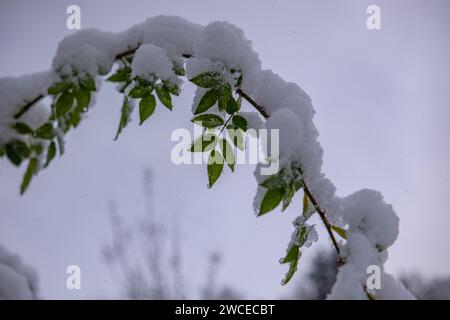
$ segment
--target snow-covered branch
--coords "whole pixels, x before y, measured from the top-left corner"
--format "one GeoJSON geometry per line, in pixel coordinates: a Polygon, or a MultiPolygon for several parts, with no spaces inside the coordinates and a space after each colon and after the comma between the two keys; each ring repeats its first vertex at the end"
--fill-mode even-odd
{"type": "MultiPolygon", "coordinates": [[[[178,17],[157,16],[117,34],[94,30],[83,30],[64,39],[59,45],[50,71],[30,76],[0,79],[0,155],[4,154],[17,166],[24,160],[29,160],[21,190],[25,191],[32,177],[55,157],[57,147],[62,154],[64,135],[79,124],[93,103],[93,94],[100,88],[101,77],[112,73],[106,80],[116,83],[118,91],[124,95],[117,137],[130,121],[135,104],[139,104],[140,125],[154,113],[157,104],[155,94],[163,106],[171,110],[173,106],[171,96],[178,95],[185,75],[197,88],[192,107],[194,115],[193,122],[201,122],[213,138],[210,144],[200,144],[201,150],[196,150],[193,143],[192,151],[210,152],[210,158],[221,159],[222,164],[208,164],[209,187],[213,185],[222,172],[224,157],[232,171],[235,163],[225,153],[226,140],[218,141],[217,128],[235,130],[240,134],[255,125],[248,112],[243,112],[245,101],[265,118],[264,128],[279,130],[279,157],[268,159],[279,164],[279,172],[270,176],[262,176],[259,163],[255,171],[258,188],[254,203],[255,213],[260,217],[282,204],[282,210],[287,208],[296,194],[302,194],[303,212],[294,222],[294,230],[285,256],[280,262],[289,264],[289,270],[283,283],[288,282],[296,271],[302,248],[310,246],[317,238],[316,226],[308,224],[307,220],[317,212],[324,224],[342,263],[331,298],[367,298],[368,294],[376,298],[408,298],[412,295],[383,270],[383,289],[369,292],[366,288],[366,266],[376,265],[382,268],[387,256],[387,249],[398,237],[398,219],[391,206],[385,203],[380,193],[372,190],[362,190],[344,198],[336,197],[335,186],[322,172],[323,150],[318,140],[318,131],[313,122],[314,110],[309,96],[297,84],[288,82],[270,70],[262,69],[260,59],[242,30],[226,22],[215,22],[202,26],[178,17]],[[42,103],[44,97],[52,98],[49,107],[42,103]],[[338,244],[335,235],[339,235],[343,240],[338,244]]],[[[239,139],[232,138],[232,142],[240,149],[239,139]]]]}

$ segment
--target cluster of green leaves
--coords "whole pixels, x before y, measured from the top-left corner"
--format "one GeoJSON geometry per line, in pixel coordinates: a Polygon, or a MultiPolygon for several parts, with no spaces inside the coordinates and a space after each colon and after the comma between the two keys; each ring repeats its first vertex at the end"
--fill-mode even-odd
{"type": "Polygon", "coordinates": [[[282,281],[282,285],[287,284],[292,278],[296,272],[298,267],[298,264],[302,254],[301,247],[306,243],[310,230],[315,226],[301,225],[295,230],[295,240],[290,245],[284,258],[280,259],[280,264],[289,264],[289,268],[283,280],[282,281]]]}
{"type": "Polygon", "coordinates": [[[30,137],[24,140],[30,142],[28,143],[18,140],[17,140],[7,144],[7,151],[10,146],[10,152],[7,152],[9,159],[16,165],[20,165],[21,161],[32,156],[39,156],[42,154],[44,145],[48,145],[47,154],[47,158],[43,168],[48,166],[55,156],[56,150],[55,142],[57,139],[53,123],[49,122],[45,123],[35,130],[34,130],[26,124],[22,122],[17,122],[13,125],[13,129],[19,134],[30,137]],[[49,143],[43,143],[46,139],[49,143]],[[29,151],[25,151],[27,147],[29,151]]]}
{"type": "Polygon", "coordinates": [[[54,157],[56,153],[56,145],[58,145],[60,154],[64,153],[64,148],[62,139],[62,135],[67,133],[70,129],[78,127],[81,121],[82,117],[88,110],[93,93],[97,90],[95,80],[88,74],[81,75],[74,71],[73,77],[62,76],[60,81],[56,83],[48,89],[48,94],[54,99],[51,105],[52,111],[52,115],[47,123],[42,127],[46,127],[45,136],[39,136],[39,128],[35,134],[40,138],[51,141],[48,147],[47,156],[46,167],[54,157]],[[57,135],[58,130],[61,134],[57,135]]]}
{"type": "Polygon", "coordinates": [[[286,210],[290,204],[296,192],[300,190],[304,185],[300,170],[293,166],[289,174],[285,174],[287,170],[281,170],[276,174],[270,176],[260,184],[263,187],[267,190],[261,202],[258,216],[263,215],[275,209],[282,202],[282,211],[286,210]]]}
{"type": "MultiPolygon", "coordinates": [[[[120,84],[119,92],[123,93],[124,97],[121,109],[121,115],[118,128],[115,139],[117,139],[119,135],[131,119],[132,105],[129,99],[134,99],[139,100],[139,124],[142,125],[154,112],[156,108],[156,100],[153,92],[155,92],[160,102],[169,110],[173,108],[171,95],[179,96],[179,89],[178,85],[174,85],[166,81],[155,78],[151,81],[137,76],[133,77],[130,65],[132,57],[127,58],[129,59],[124,59],[122,67],[118,68],[115,73],[110,76],[107,80],[108,81],[120,84]]],[[[184,69],[177,67],[175,70],[178,75],[184,74],[184,69]]]]}
{"type": "Polygon", "coordinates": [[[13,128],[23,139],[16,139],[0,147],[0,156],[6,155],[9,160],[16,166],[20,166],[24,161],[28,160],[28,165],[23,178],[20,189],[21,195],[25,192],[29,185],[33,176],[37,174],[39,161],[45,146],[48,145],[47,154],[47,158],[43,168],[46,168],[55,155],[55,147],[54,142],[46,143],[45,140],[51,140],[54,136],[54,129],[52,123],[46,123],[34,130],[26,124],[22,122],[16,122],[13,126],[13,128]]]}
{"type": "Polygon", "coordinates": [[[57,135],[57,131],[65,133],[71,128],[77,127],[81,120],[82,114],[86,112],[90,104],[92,92],[96,90],[95,80],[87,74],[81,75],[74,73],[74,77],[61,76],[61,79],[48,88],[48,93],[53,99],[51,106],[52,113],[48,121],[43,124],[36,129],[32,128],[26,123],[20,120],[12,124],[12,129],[18,134],[18,138],[11,141],[1,147],[0,156],[6,155],[9,160],[16,166],[20,166],[24,161],[28,160],[28,164],[22,182],[20,189],[21,195],[25,192],[30,183],[33,176],[36,175],[40,167],[40,159],[45,157],[45,161],[42,167],[46,168],[54,158],[56,154],[56,145],[57,143],[61,154],[63,150],[61,135],[57,135]],[[46,154],[43,153],[46,147],[46,154]]]}
{"type": "Polygon", "coordinates": [[[190,121],[201,126],[205,129],[203,135],[194,140],[189,149],[192,152],[209,152],[207,171],[208,175],[208,186],[210,189],[220,176],[223,170],[224,163],[225,161],[233,173],[235,166],[235,158],[233,144],[240,150],[244,150],[244,134],[247,130],[248,126],[247,120],[239,114],[241,103],[241,97],[235,99],[231,85],[225,81],[219,73],[215,72],[205,72],[189,80],[200,87],[207,89],[201,98],[194,112],[194,116],[190,121]],[[221,114],[211,113],[205,113],[217,104],[221,114]],[[227,137],[220,137],[225,128],[228,134],[227,137]],[[227,140],[230,139],[231,143],[227,140]]]}
{"type": "MultiPolygon", "coordinates": [[[[301,170],[297,167],[293,165],[288,172],[285,167],[276,174],[270,176],[263,181],[260,185],[266,189],[260,205],[258,216],[263,215],[275,209],[282,202],[282,211],[286,210],[290,205],[295,194],[304,187],[304,182],[301,175],[301,170]]],[[[295,235],[295,241],[292,240],[285,257],[279,261],[283,264],[289,264],[289,269],[285,277],[282,282],[283,285],[289,282],[297,270],[298,263],[302,253],[300,249],[306,241],[310,227],[303,224],[296,226],[295,235]]],[[[303,202],[303,217],[302,222],[304,222],[316,211],[304,191],[303,202]]]]}
{"type": "Polygon", "coordinates": [[[67,133],[70,129],[78,127],[82,119],[83,114],[87,113],[92,97],[93,93],[97,90],[95,80],[88,74],[80,74],[76,71],[74,71],[73,77],[61,76],[62,80],[56,83],[48,89],[48,94],[54,99],[51,105],[52,111],[52,115],[47,123],[43,125],[46,127],[45,136],[39,136],[39,128],[35,134],[40,138],[50,140],[47,152],[47,159],[44,168],[49,164],[56,154],[56,145],[58,145],[60,155],[64,152],[64,147],[62,139],[62,135],[67,133]],[[55,134],[59,131],[61,134],[55,134]],[[54,126],[56,123],[56,129],[54,126]]]}
{"type": "Polygon", "coordinates": [[[87,112],[91,100],[92,92],[96,92],[96,85],[94,80],[88,73],[80,76],[77,76],[75,81],[67,77],[62,77],[62,80],[56,83],[48,89],[48,94],[53,97],[52,110],[52,116],[51,120],[57,121],[59,128],[65,133],[71,128],[76,128],[79,124],[83,114],[87,112]]]}
{"type": "MultiPolygon", "coordinates": [[[[289,171],[285,169],[280,170],[277,174],[270,176],[263,181],[260,185],[266,189],[266,191],[261,202],[258,216],[263,215],[275,209],[282,202],[282,212],[290,205],[294,196],[299,190],[303,188],[302,212],[302,216],[297,219],[295,223],[294,239],[291,240],[286,256],[281,259],[280,263],[285,264],[289,264],[289,268],[284,279],[282,281],[283,286],[289,282],[297,270],[299,260],[302,254],[301,248],[306,242],[309,233],[313,227],[306,224],[307,220],[318,210],[312,202],[306,189],[304,180],[302,178],[302,172],[300,166],[293,163],[289,171]]],[[[344,239],[346,239],[346,231],[338,226],[330,225],[331,229],[344,239]]]]}

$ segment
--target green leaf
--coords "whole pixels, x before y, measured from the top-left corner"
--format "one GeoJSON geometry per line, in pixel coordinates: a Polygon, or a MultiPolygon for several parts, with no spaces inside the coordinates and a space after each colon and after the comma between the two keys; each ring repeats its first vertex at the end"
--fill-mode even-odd
{"type": "Polygon", "coordinates": [[[200,101],[197,108],[194,113],[196,115],[204,112],[211,108],[216,102],[218,98],[219,94],[217,90],[213,89],[211,89],[204,94],[200,100],[200,101]]]}
{"type": "Polygon", "coordinates": [[[220,94],[218,100],[219,111],[226,111],[227,109],[229,99],[233,99],[232,94],[231,86],[228,83],[224,85],[219,87],[220,89],[220,94]]]}
{"type": "Polygon", "coordinates": [[[193,142],[188,150],[188,151],[193,152],[205,152],[211,150],[216,146],[217,142],[217,135],[212,133],[206,133],[206,134],[199,137],[193,142]]]}
{"type": "Polygon", "coordinates": [[[60,117],[64,115],[72,108],[73,104],[73,94],[67,91],[65,91],[59,96],[58,97],[56,101],[55,106],[56,117],[60,117]]]}
{"type": "Polygon", "coordinates": [[[245,133],[246,130],[247,132],[248,124],[247,120],[243,117],[239,115],[234,115],[232,121],[233,125],[238,128],[242,129],[245,133]]]}
{"type": "Polygon", "coordinates": [[[232,172],[234,172],[235,164],[235,160],[234,155],[233,148],[226,139],[221,139],[219,143],[219,145],[221,149],[227,163],[232,172]]]}
{"type": "Polygon", "coordinates": [[[75,129],[78,126],[81,121],[81,113],[82,111],[77,108],[70,114],[69,124],[70,123],[75,129]]]}
{"type": "Polygon", "coordinates": [[[293,185],[294,189],[297,191],[301,189],[302,187],[303,189],[304,184],[303,186],[303,182],[304,181],[300,180],[294,178],[293,185]]]}
{"type": "Polygon", "coordinates": [[[47,89],[48,94],[52,95],[56,95],[63,92],[68,90],[71,86],[71,83],[65,81],[61,81],[54,84],[50,87],[47,89]]]}
{"type": "Polygon", "coordinates": [[[280,263],[284,264],[289,263],[290,265],[287,273],[282,281],[282,285],[286,285],[292,278],[295,273],[296,273],[298,266],[298,262],[301,256],[301,252],[299,246],[295,245],[292,245],[287,254],[286,257],[280,260],[280,263]]]}
{"type": "Polygon", "coordinates": [[[42,145],[40,144],[34,144],[31,146],[31,150],[34,151],[36,155],[40,155],[42,153],[43,149],[42,145]]]}
{"type": "Polygon", "coordinates": [[[123,82],[128,80],[131,72],[131,70],[129,67],[126,67],[119,69],[112,75],[108,78],[107,77],[107,81],[114,82],[123,82]]]}
{"type": "Polygon", "coordinates": [[[33,130],[26,124],[22,122],[18,122],[13,125],[13,128],[17,133],[22,134],[33,134],[33,130]]]}
{"type": "Polygon", "coordinates": [[[164,81],[164,86],[166,87],[170,94],[177,96],[179,96],[180,92],[180,89],[178,85],[176,83],[175,85],[170,83],[166,81],[164,81]]]}
{"type": "Polygon", "coordinates": [[[297,237],[298,239],[299,246],[302,247],[306,241],[307,240],[309,231],[312,227],[306,226],[302,226],[298,231],[297,237]]]}
{"type": "Polygon", "coordinates": [[[303,198],[303,217],[304,215],[307,219],[308,218],[316,211],[313,204],[311,202],[305,191],[303,198]]]}
{"type": "Polygon", "coordinates": [[[230,139],[236,147],[242,151],[244,150],[244,140],[243,131],[240,129],[234,129],[230,128],[232,129],[227,129],[228,134],[230,138],[230,139]]]}
{"type": "Polygon", "coordinates": [[[240,109],[242,104],[242,99],[243,99],[241,95],[237,98],[236,102],[238,106],[238,109],[240,109]]]}
{"type": "Polygon", "coordinates": [[[285,211],[291,203],[292,199],[296,192],[296,190],[293,183],[289,184],[291,185],[285,187],[284,191],[283,202],[281,211],[285,211]]]}
{"type": "Polygon", "coordinates": [[[156,104],[156,100],[154,96],[152,95],[148,95],[140,100],[139,106],[140,124],[141,126],[145,120],[152,115],[155,110],[156,104]]]}
{"type": "Polygon", "coordinates": [[[333,225],[331,225],[331,229],[335,231],[339,236],[346,240],[347,240],[347,235],[345,230],[337,226],[333,225]]]}
{"type": "Polygon", "coordinates": [[[54,158],[56,154],[56,146],[54,142],[52,141],[48,148],[47,153],[46,161],[44,165],[44,168],[47,168],[50,163],[54,158]]]}
{"type": "Polygon", "coordinates": [[[174,66],[174,70],[173,68],[175,74],[179,76],[185,76],[185,69],[181,66],[176,66],[175,68],[174,66]]]}
{"type": "Polygon", "coordinates": [[[45,123],[45,124],[38,128],[35,133],[36,137],[43,139],[53,139],[55,135],[53,125],[50,123],[45,123]]]}
{"type": "Polygon", "coordinates": [[[132,110],[132,106],[129,102],[127,97],[124,97],[122,106],[121,111],[121,115],[117,132],[115,137],[114,140],[117,140],[119,135],[126,126],[130,120],[130,115],[132,110]]]}
{"type": "Polygon", "coordinates": [[[283,197],[284,193],[282,188],[277,188],[279,189],[271,189],[267,191],[261,203],[260,210],[258,214],[258,216],[260,216],[276,208],[280,203],[283,197]]]}
{"type": "Polygon", "coordinates": [[[261,183],[260,185],[266,188],[267,189],[275,189],[282,188],[284,184],[284,182],[280,175],[276,174],[271,176],[261,183]]]}
{"type": "Polygon", "coordinates": [[[90,75],[86,74],[79,82],[81,87],[86,90],[89,91],[96,91],[96,85],[94,80],[90,75]]]}
{"type": "Polygon", "coordinates": [[[285,264],[293,261],[298,260],[299,246],[297,245],[292,245],[289,249],[285,257],[279,260],[281,264],[285,264]]]}
{"type": "Polygon", "coordinates": [[[189,80],[198,86],[205,88],[210,88],[215,87],[222,83],[223,81],[222,77],[221,77],[220,73],[216,72],[207,72],[200,74],[189,80]]]}
{"type": "Polygon", "coordinates": [[[167,88],[170,93],[171,94],[177,96],[179,96],[180,92],[180,90],[177,84],[176,86],[170,87],[167,88]]]}
{"type": "Polygon", "coordinates": [[[157,95],[162,104],[170,110],[172,110],[172,103],[170,94],[168,90],[165,86],[156,86],[155,90],[156,90],[157,95]]]}
{"type": "Polygon", "coordinates": [[[209,180],[208,188],[211,188],[220,176],[222,172],[224,164],[224,159],[222,155],[219,151],[212,150],[209,156],[207,169],[208,175],[208,182],[209,180]]]}
{"type": "Polygon", "coordinates": [[[30,159],[29,163],[24,175],[21,186],[20,187],[20,193],[21,195],[25,192],[29,185],[34,174],[36,173],[38,165],[38,160],[35,158],[31,159],[30,159]]]}
{"type": "Polygon", "coordinates": [[[230,96],[227,102],[226,111],[229,115],[233,114],[239,110],[239,107],[235,99],[231,96],[230,96]]]}
{"type": "Polygon", "coordinates": [[[91,95],[90,91],[81,89],[77,90],[74,93],[76,101],[77,102],[76,109],[81,112],[85,112],[90,103],[91,95]]]}
{"type": "Polygon", "coordinates": [[[0,157],[4,157],[2,156],[6,155],[6,151],[3,146],[0,145],[0,157]]]}
{"type": "Polygon", "coordinates": [[[138,84],[132,89],[131,89],[128,95],[129,97],[137,99],[140,98],[142,98],[149,95],[152,92],[153,88],[148,86],[144,86],[138,84]]]}
{"type": "Polygon", "coordinates": [[[27,158],[30,154],[30,150],[28,146],[24,143],[21,141],[17,140],[7,144],[6,147],[6,154],[8,158],[14,165],[18,166],[21,164],[22,160],[27,158]]]}
{"type": "Polygon", "coordinates": [[[209,128],[213,128],[221,126],[224,124],[224,120],[220,116],[213,114],[203,114],[195,117],[191,120],[192,122],[204,127],[209,128]]]}

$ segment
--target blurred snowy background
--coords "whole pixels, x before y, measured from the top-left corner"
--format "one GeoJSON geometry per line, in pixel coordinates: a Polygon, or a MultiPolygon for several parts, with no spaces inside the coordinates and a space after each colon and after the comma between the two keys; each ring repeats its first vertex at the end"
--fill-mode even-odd
{"type": "MultiPolygon", "coordinates": [[[[300,85],[310,94],[317,112],[315,121],[325,153],[324,171],[336,185],[341,196],[366,187],[380,190],[400,217],[400,236],[391,250],[386,270],[409,279],[410,287],[429,287],[428,279],[450,276],[449,233],[450,148],[448,123],[450,119],[450,79],[449,2],[445,0],[422,1],[375,1],[381,8],[382,30],[370,32],[366,27],[366,8],[374,1],[190,1],[18,1],[2,0],[0,4],[0,76],[14,76],[48,69],[59,41],[73,32],[65,27],[67,5],[76,4],[81,7],[82,28],[98,28],[110,31],[121,31],[152,16],[161,14],[176,15],[203,24],[216,20],[226,20],[242,28],[262,60],[263,66],[300,85]]],[[[252,199],[256,186],[253,176],[253,166],[238,166],[235,174],[225,174],[211,191],[206,188],[206,169],[203,165],[175,166],[170,161],[170,133],[177,128],[192,128],[189,121],[193,87],[186,83],[172,113],[160,108],[144,126],[138,128],[137,121],[128,126],[118,141],[112,142],[119,117],[120,97],[111,84],[104,84],[95,106],[81,126],[67,137],[67,149],[65,155],[36,177],[27,193],[20,198],[19,186],[23,171],[11,167],[4,159],[0,164],[0,244],[35,268],[39,276],[39,296],[43,298],[111,298],[125,296],[124,281],[105,259],[105,246],[113,244],[111,225],[111,210],[136,234],[141,232],[137,226],[147,212],[153,212],[158,224],[163,226],[169,242],[177,238],[185,295],[190,297],[215,296],[205,289],[213,282],[219,294],[250,298],[280,298],[296,294],[300,281],[308,279],[313,259],[322,248],[330,246],[325,233],[320,233],[321,242],[305,252],[296,281],[286,287],[279,285],[287,267],[278,264],[292,231],[291,223],[301,204],[291,206],[285,214],[271,214],[258,220],[252,213],[252,199]],[[66,267],[73,264],[80,265],[82,273],[82,290],[67,290],[66,285],[66,267]],[[142,186],[145,167],[152,171],[151,210],[142,186]]],[[[448,287],[442,280],[434,286],[448,287]]],[[[131,249],[131,255],[137,255],[137,249],[131,249]]],[[[167,262],[173,264],[170,253],[167,262]]]]}

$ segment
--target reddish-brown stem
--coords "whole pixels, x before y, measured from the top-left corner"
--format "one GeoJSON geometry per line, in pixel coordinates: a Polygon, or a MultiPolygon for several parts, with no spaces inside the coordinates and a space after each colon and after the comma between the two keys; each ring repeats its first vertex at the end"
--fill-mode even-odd
{"type": "Polygon", "coordinates": [[[264,106],[260,105],[252,99],[249,95],[244,92],[239,88],[236,91],[237,95],[238,94],[253,106],[265,119],[268,119],[270,116],[266,110],[264,106]]]}
{"type": "MultiPolygon", "coordinates": [[[[342,258],[340,254],[340,249],[338,245],[337,241],[331,228],[331,225],[327,219],[325,211],[321,208],[316,199],[311,192],[308,186],[305,181],[303,181],[304,185],[304,191],[318,213],[329,235],[339,258],[339,263],[342,263],[342,258]]],[[[248,102],[266,119],[270,117],[265,108],[257,103],[254,99],[240,89],[237,89],[236,92],[241,96],[248,102]]]]}
{"type": "Polygon", "coordinates": [[[306,183],[304,181],[304,188],[303,188],[305,193],[308,197],[318,213],[330,237],[337,254],[339,258],[339,263],[342,263],[342,258],[340,254],[340,249],[337,242],[333,232],[332,233],[331,225],[328,220],[325,212],[319,205],[317,201],[314,196],[313,196],[306,183]]]}

